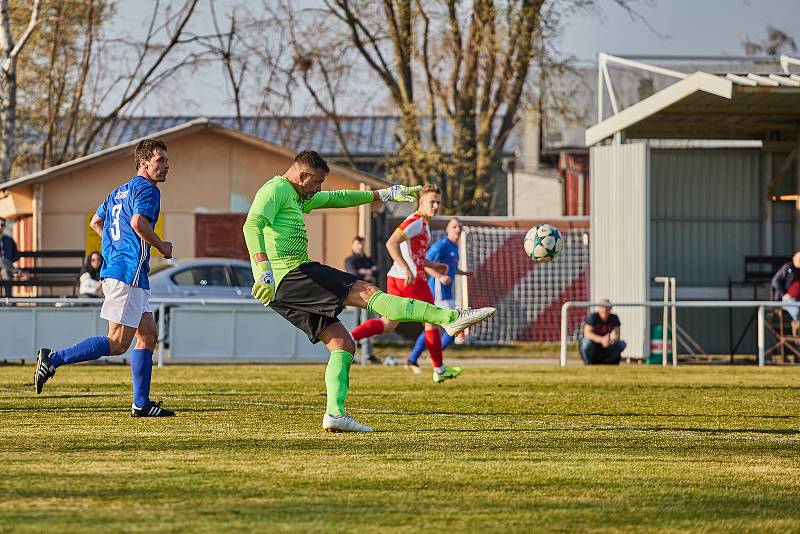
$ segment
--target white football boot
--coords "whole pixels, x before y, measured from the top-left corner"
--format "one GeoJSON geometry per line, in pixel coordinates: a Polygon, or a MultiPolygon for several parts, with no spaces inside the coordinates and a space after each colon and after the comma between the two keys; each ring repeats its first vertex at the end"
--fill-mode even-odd
{"type": "Polygon", "coordinates": [[[358,423],[353,417],[348,414],[337,417],[326,413],[323,418],[322,429],[328,432],[373,432],[373,429],[365,425],[358,423]]]}
{"type": "Polygon", "coordinates": [[[485,307],[476,309],[468,308],[465,309],[457,308],[458,316],[455,320],[449,323],[442,325],[445,330],[449,335],[454,337],[471,326],[492,316],[496,313],[496,308],[492,307],[485,307]]]}

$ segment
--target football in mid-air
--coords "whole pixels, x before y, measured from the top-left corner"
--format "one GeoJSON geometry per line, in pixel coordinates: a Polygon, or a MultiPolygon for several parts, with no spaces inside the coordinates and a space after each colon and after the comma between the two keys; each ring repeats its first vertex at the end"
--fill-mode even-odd
{"type": "Polygon", "coordinates": [[[556,259],[563,249],[564,241],[562,236],[557,228],[549,224],[538,224],[529,230],[526,235],[524,241],[524,247],[527,254],[534,260],[538,262],[550,262],[556,259]]]}

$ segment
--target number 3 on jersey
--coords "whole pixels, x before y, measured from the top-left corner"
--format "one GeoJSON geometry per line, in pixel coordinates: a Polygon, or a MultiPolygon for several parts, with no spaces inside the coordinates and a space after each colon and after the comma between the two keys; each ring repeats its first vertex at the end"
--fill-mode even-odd
{"type": "Polygon", "coordinates": [[[115,204],[112,208],[112,225],[110,229],[110,233],[112,240],[117,241],[119,240],[121,236],[119,220],[121,209],[122,211],[122,204],[115,204]]]}

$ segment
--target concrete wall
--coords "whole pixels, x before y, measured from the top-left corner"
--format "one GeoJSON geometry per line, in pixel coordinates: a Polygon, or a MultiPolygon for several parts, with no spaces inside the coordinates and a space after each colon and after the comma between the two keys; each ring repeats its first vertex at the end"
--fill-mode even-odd
{"type": "MultiPolygon", "coordinates": [[[[592,178],[590,182],[591,221],[592,235],[590,248],[591,268],[591,298],[594,302],[605,296],[613,301],[641,302],[647,300],[650,274],[650,261],[648,237],[650,230],[649,201],[650,150],[645,143],[622,145],[594,146],[591,151],[592,178]]],[[[649,353],[649,311],[644,308],[620,308],[615,309],[622,323],[622,337],[629,343],[625,354],[640,355],[649,353]]]]}
{"type": "Polygon", "coordinates": [[[555,170],[548,174],[544,168],[541,173],[514,172],[513,180],[508,189],[509,215],[516,217],[554,217],[563,215],[563,188],[559,176],[555,170]]]}

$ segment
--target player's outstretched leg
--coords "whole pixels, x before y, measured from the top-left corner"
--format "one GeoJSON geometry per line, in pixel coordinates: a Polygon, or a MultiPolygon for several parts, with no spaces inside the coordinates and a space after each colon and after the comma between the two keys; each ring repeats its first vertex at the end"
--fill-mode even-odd
{"type": "Polygon", "coordinates": [[[436,306],[419,300],[396,296],[385,293],[373,287],[372,293],[367,302],[367,309],[388,319],[403,322],[424,322],[442,326],[449,335],[454,336],[473,325],[492,316],[496,313],[496,309],[492,307],[487,307],[475,309],[456,309],[452,310],[436,306]]]}
{"type": "Polygon", "coordinates": [[[62,365],[94,360],[111,354],[110,340],[102,335],[85,339],[73,346],[53,352],[46,348],[41,348],[37,354],[37,360],[34,377],[34,382],[37,394],[41,393],[45,383],[54,376],[56,369],[62,365]]]}
{"type": "Polygon", "coordinates": [[[373,432],[372,428],[359,423],[347,413],[345,406],[347,394],[349,390],[349,376],[350,368],[354,358],[355,344],[348,331],[339,321],[325,328],[320,338],[330,350],[330,356],[325,375],[327,394],[327,405],[322,424],[324,430],[330,432],[373,432]]]}

